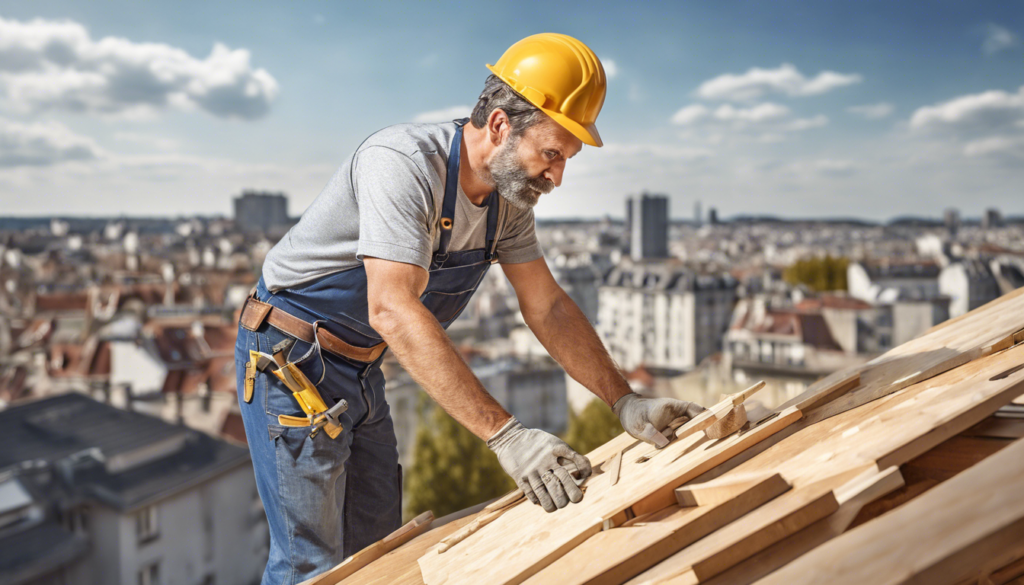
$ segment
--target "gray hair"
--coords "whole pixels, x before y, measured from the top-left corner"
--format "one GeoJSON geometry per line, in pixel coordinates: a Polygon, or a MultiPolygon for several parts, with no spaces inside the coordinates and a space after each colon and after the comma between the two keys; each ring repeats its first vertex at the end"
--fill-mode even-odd
{"type": "Polygon", "coordinates": [[[519,137],[530,127],[542,121],[545,116],[542,111],[517,93],[507,84],[495,75],[491,74],[487,79],[471,116],[471,123],[475,128],[484,128],[490,115],[496,109],[500,109],[505,112],[509,119],[512,137],[519,137]]]}

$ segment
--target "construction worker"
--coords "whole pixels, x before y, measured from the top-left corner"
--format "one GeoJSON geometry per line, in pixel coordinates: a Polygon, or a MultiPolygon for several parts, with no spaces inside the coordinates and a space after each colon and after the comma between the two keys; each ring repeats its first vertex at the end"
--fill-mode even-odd
{"type": "Polygon", "coordinates": [[[636,438],[663,446],[661,431],[675,418],[699,414],[701,406],[673,399],[647,399],[632,392],[585,316],[552,278],[535,235],[533,205],[561,182],[566,163],[586,145],[602,146],[595,122],[605,98],[606,80],[601,62],[585,44],[564,34],[538,34],[514,43],[494,65],[469,119],[439,124],[396,125],[377,132],[362,143],[294,226],[268,254],[260,281],[242,311],[236,353],[240,404],[259,490],[269,521],[271,548],[263,583],[296,583],[320,573],[400,527],[401,469],[380,366],[386,346],[436,403],[489,446],[528,499],[550,513],[584,497],[571,474],[583,479],[592,472],[589,460],[544,430],[527,429],[485,391],[443,330],[458,317],[491,264],[499,261],[516,294],[524,320],[540,341],[569,374],[614,409],[626,431],[636,438]]]}

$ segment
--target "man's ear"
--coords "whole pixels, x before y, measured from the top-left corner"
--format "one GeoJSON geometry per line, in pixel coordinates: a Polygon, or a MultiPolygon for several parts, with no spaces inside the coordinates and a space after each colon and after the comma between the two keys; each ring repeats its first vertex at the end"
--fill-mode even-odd
{"type": "Polygon", "coordinates": [[[488,138],[494,146],[500,146],[508,137],[511,131],[510,122],[506,112],[500,108],[496,108],[490,114],[487,121],[488,138]]]}

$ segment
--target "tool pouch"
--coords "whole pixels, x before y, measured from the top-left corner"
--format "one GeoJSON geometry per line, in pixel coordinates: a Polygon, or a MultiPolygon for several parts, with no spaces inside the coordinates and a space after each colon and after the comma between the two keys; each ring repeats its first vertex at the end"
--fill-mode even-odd
{"type": "MultiPolygon", "coordinates": [[[[315,435],[321,427],[332,439],[337,437],[343,429],[340,425],[333,424],[330,420],[325,417],[328,407],[316,387],[297,366],[295,362],[290,362],[272,371],[274,375],[291,390],[296,401],[309,418],[304,424],[315,427],[310,436],[315,435]]],[[[283,417],[296,420],[282,421],[281,415],[278,422],[284,426],[298,426],[299,417],[283,417]]]]}

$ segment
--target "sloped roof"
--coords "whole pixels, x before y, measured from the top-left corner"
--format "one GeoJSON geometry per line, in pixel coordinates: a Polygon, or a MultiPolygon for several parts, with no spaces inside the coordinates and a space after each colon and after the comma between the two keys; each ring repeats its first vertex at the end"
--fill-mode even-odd
{"type": "Polygon", "coordinates": [[[850,297],[831,295],[824,295],[819,297],[805,299],[796,304],[797,309],[803,311],[817,311],[823,309],[863,310],[872,308],[871,305],[862,300],[850,297]]]}
{"type": "MultiPolygon", "coordinates": [[[[827,377],[769,415],[724,438],[712,441],[686,424],[671,435],[678,437],[660,452],[623,434],[587,455],[597,471],[587,482],[584,501],[549,514],[525,500],[477,514],[477,529],[434,527],[399,547],[404,537],[388,538],[346,562],[355,569],[328,573],[316,583],[585,583],[753,583],[848,531],[850,536],[873,525],[862,518],[886,519],[892,508],[919,495],[927,516],[927,489],[944,479],[992,453],[992,440],[961,435],[1024,392],[1024,295],[1023,289],[940,326],[868,363],[827,377]],[[439,540],[459,530],[464,538],[440,553],[439,540]],[[928,468],[929,459],[946,473],[927,475],[913,470],[928,468]],[[964,445],[980,445],[979,450],[964,452],[964,445]],[[688,506],[699,493],[703,505],[688,506]],[[684,486],[688,496],[676,495],[676,489],[684,486]]],[[[965,557],[946,547],[963,575],[949,573],[942,583],[989,572],[1013,560],[985,538],[1006,526],[1024,526],[1024,506],[957,508],[956,499],[945,498],[933,513],[970,518],[972,529],[959,531],[956,539],[974,555],[965,557]]],[[[859,555],[858,566],[887,562],[889,579],[874,582],[903,582],[930,569],[889,555],[859,555]]],[[[942,537],[940,527],[924,535],[911,524],[889,522],[886,536],[903,543],[942,537]]],[[[1007,476],[1024,477],[1024,457],[1002,457],[1001,465],[1007,476]]],[[[710,410],[725,416],[732,404],[724,401],[710,410]]],[[[815,574],[803,574],[801,582],[824,582],[815,574]]],[[[859,554],[855,539],[843,558],[859,554]]],[[[1019,538],[1005,542],[1019,552],[1019,538]]]]}
{"type": "Polygon", "coordinates": [[[843,351],[834,338],[827,323],[822,314],[791,310],[768,310],[762,319],[755,321],[751,311],[748,311],[730,327],[735,330],[746,330],[756,335],[761,334],[776,336],[791,337],[807,345],[821,349],[833,351],[843,351]]]}
{"type": "Polygon", "coordinates": [[[25,463],[75,469],[69,480],[66,474],[57,474],[69,483],[68,489],[119,509],[131,509],[153,499],[164,497],[249,460],[248,450],[210,437],[202,433],[143,414],[121,410],[79,394],[69,393],[12,406],[0,412],[0,443],[18,447],[0,450],[0,470],[13,469],[25,463]]]}

